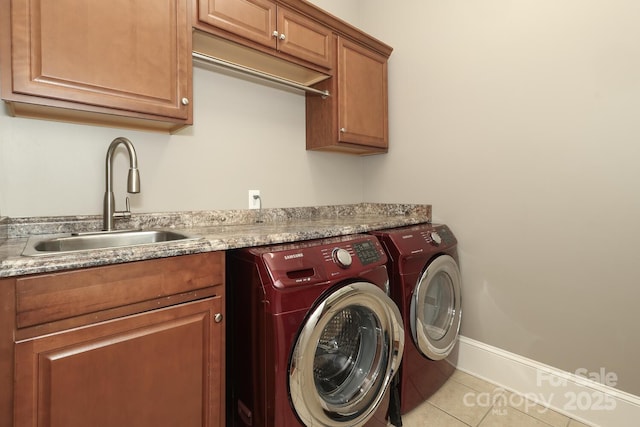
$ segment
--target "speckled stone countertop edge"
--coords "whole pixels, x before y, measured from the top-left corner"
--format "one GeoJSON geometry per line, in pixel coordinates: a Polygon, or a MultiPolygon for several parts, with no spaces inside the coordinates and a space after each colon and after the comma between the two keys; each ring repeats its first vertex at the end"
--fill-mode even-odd
{"type": "Polygon", "coordinates": [[[0,216],[0,245],[1,245],[7,241],[8,237],[8,230],[9,218],[0,216]]]}
{"type": "MultiPolygon", "coordinates": [[[[247,225],[259,223],[285,223],[312,221],[319,219],[344,218],[356,216],[377,216],[424,217],[431,218],[431,205],[370,203],[286,208],[271,208],[259,210],[223,210],[167,212],[132,214],[130,219],[125,221],[119,220],[115,221],[116,229],[131,229],[135,228],[148,229],[166,228],[171,229],[177,228],[184,229],[229,225],[247,225]]],[[[30,217],[9,218],[7,225],[8,238],[28,237],[37,234],[49,234],[97,231],[102,230],[102,217],[98,215],[80,216],[30,217]]]]}
{"type": "Polygon", "coordinates": [[[85,227],[100,217],[65,217],[9,219],[7,240],[0,244],[0,278],[59,271],[215,251],[293,242],[362,233],[377,230],[431,222],[431,205],[385,204],[367,204],[304,208],[278,209],[266,209],[261,212],[260,223],[256,223],[256,211],[213,211],[138,215],[134,221],[139,229],[166,228],[185,233],[194,238],[188,240],[140,245],[122,248],[104,249],[32,257],[21,255],[30,237],[35,239],[55,234],[94,229],[85,227]],[[34,227],[25,235],[28,228],[25,224],[30,224],[34,227]]]}

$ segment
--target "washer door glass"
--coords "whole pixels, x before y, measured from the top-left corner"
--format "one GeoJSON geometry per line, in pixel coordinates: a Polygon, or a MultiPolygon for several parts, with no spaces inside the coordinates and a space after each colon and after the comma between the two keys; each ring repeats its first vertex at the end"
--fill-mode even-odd
{"type": "Polygon", "coordinates": [[[439,360],[448,356],[457,341],[461,320],[461,295],[460,288],[461,282],[459,270],[456,262],[450,255],[441,255],[429,264],[423,273],[415,289],[411,300],[410,315],[412,337],[416,345],[423,355],[433,360],[439,360]]]}
{"type": "Polygon", "coordinates": [[[373,416],[384,395],[401,359],[404,343],[404,333],[399,311],[393,302],[381,289],[370,283],[355,283],[338,288],[313,309],[300,332],[292,353],[289,369],[289,384],[292,402],[299,417],[305,425],[338,426],[360,426],[373,416]]]}

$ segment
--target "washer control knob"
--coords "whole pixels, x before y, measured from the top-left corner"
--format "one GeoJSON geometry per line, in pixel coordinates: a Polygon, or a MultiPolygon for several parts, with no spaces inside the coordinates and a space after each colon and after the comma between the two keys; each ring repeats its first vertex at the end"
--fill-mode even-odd
{"type": "Polygon", "coordinates": [[[347,268],[351,266],[352,262],[352,258],[349,252],[342,248],[335,248],[332,253],[333,260],[336,264],[342,268],[347,268]]]}
{"type": "Polygon", "coordinates": [[[440,245],[442,241],[442,239],[438,233],[434,231],[435,232],[431,232],[431,236],[432,242],[436,245],[440,245]]]}

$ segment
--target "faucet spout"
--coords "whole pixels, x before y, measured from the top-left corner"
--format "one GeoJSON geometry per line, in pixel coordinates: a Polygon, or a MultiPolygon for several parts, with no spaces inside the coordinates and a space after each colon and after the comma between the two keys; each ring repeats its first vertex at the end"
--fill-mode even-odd
{"type": "Polygon", "coordinates": [[[115,209],[115,199],[113,191],[113,178],[112,174],[113,164],[113,157],[116,149],[120,144],[124,145],[128,152],[130,163],[127,182],[127,193],[140,193],[140,179],[138,167],[137,155],[134,147],[129,139],[122,137],[118,137],[112,141],[107,151],[106,160],[106,189],[104,197],[103,212],[103,231],[109,231],[113,230],[114,220],[117,215],[124,217],[130,216],[130,211],[127,204],[127,211],[117,212],[115,209]]]}

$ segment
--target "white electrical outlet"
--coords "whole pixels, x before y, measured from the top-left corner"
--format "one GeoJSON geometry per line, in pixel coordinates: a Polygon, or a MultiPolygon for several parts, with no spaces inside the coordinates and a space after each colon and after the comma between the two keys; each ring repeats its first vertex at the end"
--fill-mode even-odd
{"type": "Polygon", "coordinates": [[[249,209],[260,209],[261,207],[260,190],[248,190],[248,195],[249,209]]]}

